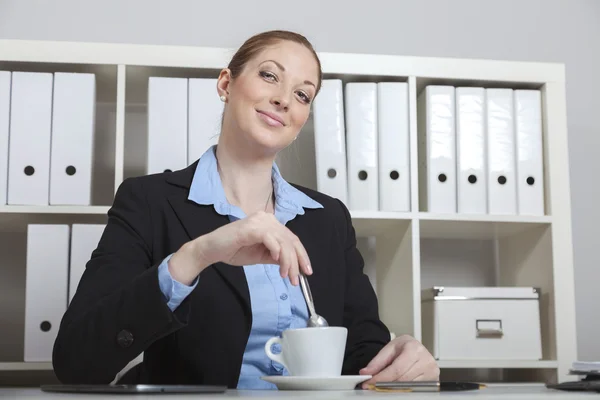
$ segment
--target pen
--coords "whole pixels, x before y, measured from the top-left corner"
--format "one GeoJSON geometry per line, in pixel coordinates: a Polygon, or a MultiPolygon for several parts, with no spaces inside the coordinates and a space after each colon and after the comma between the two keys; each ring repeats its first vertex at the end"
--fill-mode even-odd
{"type": "Polygon", "coordinates": [[[425,391],[429,392],[436,391],[461,391],[482,389],[486,387],[484,384],[469,382],[431,381],[413,381],[409,382],[377,382],[369,387],[370,389],[378,391],[393,391],[410,392],[425,391]]]}

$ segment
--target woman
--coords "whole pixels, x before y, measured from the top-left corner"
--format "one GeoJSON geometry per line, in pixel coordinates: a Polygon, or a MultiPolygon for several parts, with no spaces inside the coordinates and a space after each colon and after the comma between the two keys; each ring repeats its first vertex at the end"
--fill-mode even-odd
{"type": "Polygon", "coordinates": [[[206,152],[198,161],[183,170],[128,179],[119,186],[103,236],[86,267],[75,296],[63,318],[54,348],[53,365],[58,378],[65,383],[110,383],[125,365],[144,351],[144,361],[136,378],[139,383],[221,384],[233,388],[273,388],[259,376],[285,373],[282,366],[269,360],[264,351],[265,341],[286,329],[306,326],[307,312],[298,284],[299,270],[307,274],[318,311],[332,325],[348,327],[348,339],[342,374],[370,374],[374,377],[365,384],[380,380],[436,380],[440,374],[434,359],[418,341],[406,335],[391,341],[389,332],[379,318],[376,297],[363,270],[349,213],[340,201],[315,191],[285,182],[274,162],[277,153],[292,143],[309,117],[309,109],[321,85],[321,64],[310,43],[301,35],[284,31],[273,31],[256,35],[244,43],[218,78],[217,92],[225,104],[219,144],[206,152]]]}

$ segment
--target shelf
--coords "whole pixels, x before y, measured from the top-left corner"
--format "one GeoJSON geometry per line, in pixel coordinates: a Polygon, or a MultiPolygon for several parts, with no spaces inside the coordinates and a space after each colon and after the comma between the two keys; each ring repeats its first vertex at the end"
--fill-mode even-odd
{"type": "Polygon", "coordinates": [[[30,371],[39,370],[37,371],[52,370],[53,368],[51,362],[0,362],[0,371],[30,371]]]}
{"type": "Polygon", "coordinates": [[[531,360],[438,360],[438,366],[441,368],[511,368],[544,369],[558,368],[558,362],[553,360],[529,361],[531,360]]]}
{"type": "Polygon", "coordinates": [[[413,219],[413,214],[408,212],[392,212],[370,211],[350,211],[357,237],[378,236],[386,233],[390,233],[404,231],[413,219]]]}
{"type": "Polygon", "coordinates": [[[421,237],[428,238],[478,239],[495,239],[514,235],[530,229],[534,229],[543,226],[550,225],[552,220],[550,216],[488,215],[433,214],[421,212],[418,216],[421,228],[421,237]]]}
{"type": "Polygon", "coordinates": [[[28,224],[56,224],[99,223],[106,223],[109,206],[26,206],[6,205],[0,207],[0,232],[25,232],[28,224]]]}
{"type": "MultiPolygon", "coordinates": [[[[459,286],[532,286],[541,288],[540,325],[542,336],[542,361],[496,360],[443,360],[438,363],[446,377],[480,380],[485,375],[488,381],[545,381],[567,379],[572,360],[576,358],[576,335],[571,226],[564,65],[560,64],[343,53],[320,53],[324,78],[355,82],[408,82],[410,208],[409,212],[350,211],[360,250],[365,256],[365,268],[376,289],[382,319],[392,331],[411,334],[422,340],[421,290],[434,285],[459,286]],[[427,196],[420,194],[420,170],[419,117],[418,94],[429,84],[441,85],[540,89],[542,98],[543,154],[545,208],[550,216],[440,214],[418,207],[427,196]]],[[[216,77],[237,49],[200,47],[6,40],[0,40],[0,69],[55,72],[90,72],[97,75],[97,95],[91,206],[24,206],[0,205],[0,252],[3,256],[0,278],[1,315],[5,320],[17,322],[8,327],[6,345],[0,346],[0,369],[3,376],[22,375],[26,376],[51,375],[52,363],[22,363],[23,328],[28,224],[58,224],[105,223],[118,186],[126,178],[146,174],[148,140],[148,77],[216,77]]],[[[283,150],[277,161],[285,180],[312,189],[318,188],[314,115],[310,114],[297,141],[283,150]]]]}
{"type": "Polygon", "coordinates": [[[110,207],[108,206],[29,206],[5,205],[0,207],[0,213],[19,214],[72,214],[95,215],[105,215],[110,207]]]}

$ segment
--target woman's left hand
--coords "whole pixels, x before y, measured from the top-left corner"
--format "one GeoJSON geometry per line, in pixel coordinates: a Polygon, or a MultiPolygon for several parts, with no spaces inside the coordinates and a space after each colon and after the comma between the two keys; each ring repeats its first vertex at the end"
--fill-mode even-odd
{"type": "Polygon", "coordinates": [[[426,348],[419,341],[408,335],[402,335],[389,342],[371,361],[366,367],[360,370],[360,375],[372,375],[372,378],[362,384],[362,388],[365,389],[370,385],[382,381],[438,381],[440,372],[439,368],[436,361],[426,348]]]}

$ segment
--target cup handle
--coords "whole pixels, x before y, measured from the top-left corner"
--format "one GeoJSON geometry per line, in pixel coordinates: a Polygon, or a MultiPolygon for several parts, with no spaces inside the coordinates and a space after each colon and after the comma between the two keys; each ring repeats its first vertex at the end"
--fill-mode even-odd
{"type": "Polygon", "coordinates": [[[282,345],[282,339],[278,337],[272,337],[266,342],[265,347],[265,351],[267,355],[271,360],[281,364],[287,369],[287,367],[284,362],[283,351],[279,354],[274,354],[271,350],[271,348],[273,344],[277,344],[282,345]]]}

